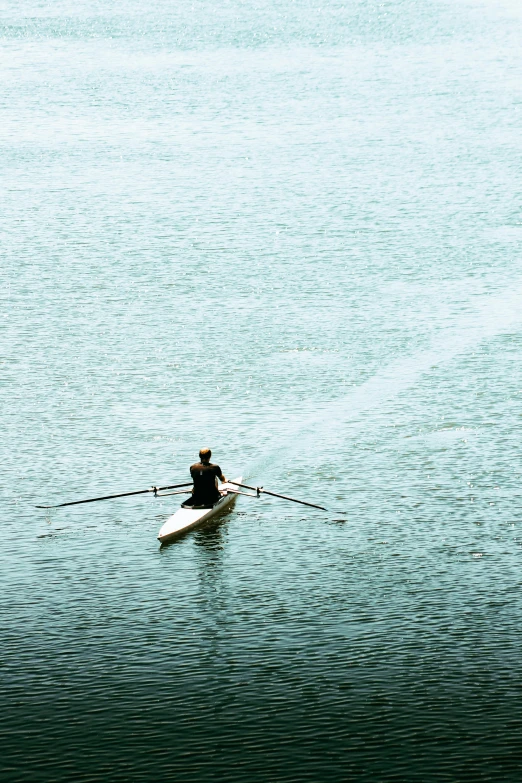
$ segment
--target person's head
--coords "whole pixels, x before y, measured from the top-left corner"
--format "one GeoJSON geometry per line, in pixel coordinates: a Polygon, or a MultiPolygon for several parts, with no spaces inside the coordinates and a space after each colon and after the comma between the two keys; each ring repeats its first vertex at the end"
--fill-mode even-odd
{"type": "Polygon", "coordinates": [[[209,462],[211,457],[211,450],[208,448],[202,448],[199,453],[200,460],[203,462],[209,462]]]}

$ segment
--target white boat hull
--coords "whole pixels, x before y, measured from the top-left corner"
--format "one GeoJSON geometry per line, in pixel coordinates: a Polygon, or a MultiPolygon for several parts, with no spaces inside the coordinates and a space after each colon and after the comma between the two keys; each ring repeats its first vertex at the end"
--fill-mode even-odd
{"type": "MultiPolygon", "coordinates": [[[[226,492],[218,502],[211,508],[180,508],[172,515],[168,518],[159,531],[157,538],[162,544],[170,542],[192,529],[209,520],[226,509],[230,510],[233,506],[237,498],[237,494],[231,491],[227,493],[227,490],[234,490],[237,488],[227,482],[218,486],[219,492],[226,492]]],[[[240,483],[243,480],[241,476],[233,480],[240,483]]]]}

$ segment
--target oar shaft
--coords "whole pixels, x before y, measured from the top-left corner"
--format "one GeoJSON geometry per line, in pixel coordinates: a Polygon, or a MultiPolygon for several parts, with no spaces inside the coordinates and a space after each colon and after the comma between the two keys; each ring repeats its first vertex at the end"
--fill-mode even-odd
{"type": "Polygon", "coordinates": [[[83,500],[69,502],[48,506],[35,506],[38,508],[54,508],[74,505],[79,504],[87,503],[116,498],[125,497],[133,495],[143,494],[152,491],[150,490],[142,490],[133,492],[123,493],[115,495],[106,496],[83,500]]]}
{"type": "Polygon", "coordinates": [[[240,483],[233,481],[228,480],[230,481],[226,482],[235,486],[239,486],[240,487],[249,489],[254,491],[257,492],[258,488],[259,487],[254,487],[240,483]]]}
{"type": "Polygon", "coordinates": [[[240,484],[236,482],[229,481],[229,483],[258,492],[259,492],[290,501],[305,505],[311,507],[326,511],[327,509],[323,507],[300,500],[279,494],[266,490],[260,487],[253,487],[249,485],[240,484]]]}
{"type": "Polygon", "coordinates": [[[138,495],[170,489],[175,489],[181,487],[192,486],[192,482],[184,483],[185,484],[172,485],[164,487],[154,487],[144,490],[122,493],[83,500],[69,502],[47,506],[35,506],[38,508],[43,508],[45,509],[62,507],[105,500],[138,495]]]}
{"type": "Polygon", "coordinates": [[[268,491],[260,488],[260,492],[276,497],[311,507],[322,510],[326,511],[327,509],[318,505],[313,504],[300,500],[279,494],[268,491]]]}

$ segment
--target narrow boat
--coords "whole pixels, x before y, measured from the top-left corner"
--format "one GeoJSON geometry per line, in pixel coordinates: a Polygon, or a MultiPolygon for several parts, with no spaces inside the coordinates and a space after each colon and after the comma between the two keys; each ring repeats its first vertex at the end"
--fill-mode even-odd
{"type": "MultiPolygon", "coordinates": [[[[236,487],[228,482],[219,485],[218,489],[222,494],[221,498],[211,507],[203,508],[180,508],[172,515],[168,518],[159,531],[157,538],[162,544],[170,542],[180,536],[210,519],[226,509],[231,509],[235,503],[238,493],[236,487]]],[[[241,483],[242,477],[235,478],[233,483],[241,483]]]]}

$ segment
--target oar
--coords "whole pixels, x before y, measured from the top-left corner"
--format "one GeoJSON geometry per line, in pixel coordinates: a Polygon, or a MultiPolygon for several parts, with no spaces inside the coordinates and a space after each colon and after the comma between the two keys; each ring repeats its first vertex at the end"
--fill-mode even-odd
{"type": "Polygon", "coordinates": [[[162,487],[152,487],[148,489],[137,491],[123,493],[107,496],[97,497],[89,499],[69,502],[58,504],[45,506],[39,505],[35,507],[44,509],[61,507],[85,503],[131,496],[153,492],[156,496],[158,491],[183,487],[192,486],[192,482],[187,483],[162,487]]]}
{"type": "Polygon", "coordinates": [[[325,508],[314,504],[286,496],[266,490],[261,487],[254,487],[247,485],[242,484],[233,481],[229,481],[228,483],[255,491],[258,497],[260,493],[262,493],[283,499],[294,502],[304,505],[322,510],[327,511],[325,508]]]}

